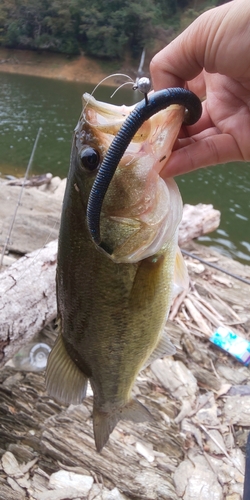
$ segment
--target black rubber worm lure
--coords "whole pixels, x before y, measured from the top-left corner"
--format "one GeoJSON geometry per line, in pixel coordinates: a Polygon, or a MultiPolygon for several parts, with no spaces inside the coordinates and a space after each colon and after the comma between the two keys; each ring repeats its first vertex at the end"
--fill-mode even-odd
{"type": "Polygon", "coordinates": [[[100,217],[102,205],[104,198],[116,169],[129,144],[138,130],[146,120],[161,110],[175,104],[184,106],[187,110],[185,116],[184,125],[192,125],[198,121],[202,112],[202,107],[199,98],[192,92],[182,88],[170,88],[155,92],[148,97],[147,103],[143,100],[137,104],[125,121],[112,142],[104,158],[92,187],[89,197],[87,208],[87,224],[93,241],[107,252],[112,253],[111,249],[106,248],[105,244],[101,242],[100,231],[100,217]]]}

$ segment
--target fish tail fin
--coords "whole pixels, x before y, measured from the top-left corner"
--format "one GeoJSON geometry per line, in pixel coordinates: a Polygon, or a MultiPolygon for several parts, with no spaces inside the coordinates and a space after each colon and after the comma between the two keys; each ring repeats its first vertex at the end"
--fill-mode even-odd
{"type": "Polygon", "coordinates": [[[100,452],[107,442],[110,435],[119,421],[122,420],[131,420],[135,422],[154,421],[153,417],[149,410],[136,399],[132,399],[124,406],[115,411],[111,411],[110,413],[101,411],[96,407],[94,402],[93,417],[93,421],[94,435],[96,447],[97,451],[100,452]]]}
{"type": "Polygon", "coordinates": [[[84,374],[75,364],[67,353],[61,334],[60,333],[53,348],[49,355],[46,372],[46,388],[49,395],[62,404],[80,404],[86,395],[88,379],[84,374]]]}
{"type": "Polygon", "coordinates": [[[103,412],[97,409],[94,404],[93,413],[93,426],[95,443],[97,451],[100,452],[108,441],[109,437],[116,425],[120,419],[120,417],[117,413],[113,412],[111,413],[103,412]]]}

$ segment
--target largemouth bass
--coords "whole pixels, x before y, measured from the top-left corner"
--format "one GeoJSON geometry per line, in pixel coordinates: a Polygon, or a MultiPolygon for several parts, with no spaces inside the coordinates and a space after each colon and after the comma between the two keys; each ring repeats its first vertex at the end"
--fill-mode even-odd
{"type": "Polygon", "coordinates": [[[136,378],[140,370],[160,356],[173,354],[176,350],[163,331],[171,303],[174,278],[178,281],[186,280],[186,269],[177,245],[178,228],[182,215],[182,200],[174,179],[162,180],[159,174],[170,154],[184,118],[185,107],[176,104],[154,115],[139,128],[120,160],[103,201],[100,218],[101,249],[94,243],[88,228],[86,218],[87,205],[94,180],[112,141],[132,111],[134,107],[116,106],[99,102],[89,95],[83,94],[83,110],[74,133],[69,172],[63,205],[59,241],[57,272],[57,292],[59,336],[49,357],[46,376],[48,393],[57,400],[64,403],[80,404],[86,395],[88,379],[93,389],[93,425],[96,448],[99,452],[108,440],[110,434],[121,418],[139,422],[152,419],[150,412],[137,400],[132,398],[131,393],[136,378]]]}

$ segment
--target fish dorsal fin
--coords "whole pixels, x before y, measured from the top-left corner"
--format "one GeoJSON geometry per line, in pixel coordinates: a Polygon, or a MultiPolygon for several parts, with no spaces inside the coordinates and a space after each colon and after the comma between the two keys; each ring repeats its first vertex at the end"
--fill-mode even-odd
{"type": "Polygon", "coordinates": [[[94,402],[93,417],[93,425],[96,449],[99,453],[107,442],[111,433],[117,424],[121,420],[130,420],[134,422],[155,421],[149,410],[136,399],[132,399],[124,406],[115,411],[105,412],[101,411],[96,407],[94,402]]]}
{"type": "Polygon", "coordinates": [[[84,373],[77,367],[68,354],[65,347],[62,336],[60,333],[49,356],[46,373],[46,388],[49,395],[62,404],[80,404],[86,395],[88,379],[84,373]]]}
{"type": "Polygon", "coordinates": [[[176,353],[176,349],[174,345],[164,330],[160,338],[156,347],[145,363],[143,367],[143,369],[150,365],[155,360],[167,355],[173,355],[176,353]]]}
{"type": "Polygon", "coordinates": [[[175,259],[174,276],[174,281],[173,292],[174,296],[176,296],[181,292],[184,290],[188,290],[189,286],[189,277],[187,268],[183,257],[181,251],[179,247],[177,247],[176,255],[175,259]]]}

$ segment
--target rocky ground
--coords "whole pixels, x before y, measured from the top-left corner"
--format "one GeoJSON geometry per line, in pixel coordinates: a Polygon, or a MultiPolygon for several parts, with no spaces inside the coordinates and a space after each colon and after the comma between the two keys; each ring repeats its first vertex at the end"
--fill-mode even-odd
{"type": "MultiPolygon", "coordinates": [[[[85,404],[66,408],[58,405],[45,394],[44,371],[31,371],[35,345],[41,344],[52,345],[55,337],[54,322],[47,328],[0,372],[0,420],[1,424],[0,443],[0,500],[65,500],[69,499],[112,500],[140,499],[151,500],[242,500],[244,476],[246,441],[250,426],[250,369],[210,341],[211,335],[221,326],[238,334],[242,338],[250,340],[249,285],[210,266],[215,265],[250,282],[250,267],[238,263],[194,242],[190,243],[183,248],[198,258],[185,257],[190,276],[190,289],[178,296],[173,303],[166,328],[177,349],[176,355],[156,361],[139,375],[133,394],[150,409],[155,419],[154,423],[133,424],[129,422],[120,422],[112,434],[109,442],[100,455],[95,451],[92,426],[92,394],[90,389],[85,404]],[[22,364],[24,356],[30,361],[22,364]],[[207,264],[200,262],[199,258],[205,260],[207,264]]],[[[66,181],[54,179],[51,186],[50,205],[60,203],[66,181]]],[[[37,190],[47,190],[46,183],[37,190]]],[[[51,227],[55,224],[52,216],[51,227]]]]}
{"type": "MultiPolygon", "coordinates": [[[[92,425],[92,395],[90,390],[84,404],[80,406],[60,407],[46,395],[44,384],[44,372],[22,371],[20,365],[20,355],[0,372],[0,419],[1,423],[0,452],[2,456],[0,478],[0,499],[66,500],[71,499],[125,500],[134,498],[148,500],[164,499],[173,500],[242,500],[246,438],[249,432],[250,396],[250,373],[248,368],[209,341],[208,336],[220,325],[226,326],[246,338],[250,338],[249,299],[249,285],[245,285],[192,259],[186,259],[191,279],[190,290],[173,304],[170,316],[171,320],[166,326],[168,333],[177,347],[176,356],[156,361],[138,377],[134,392],[137,398],[149,408],[155,418],[155,423],[136,424],[120,422],[113,433],[108,444],[100,454],[95,452],[92,425]]],[[[230,269],[230,261],[193,243],[186,248],[207,260],[230,269]]],[[[36,341],[51,345],[54,337],[53,324],[50,329],[46,329],[36,341]]],[[[234,270],[250,278],[250,269],[239,265],[234,270]]]]}

